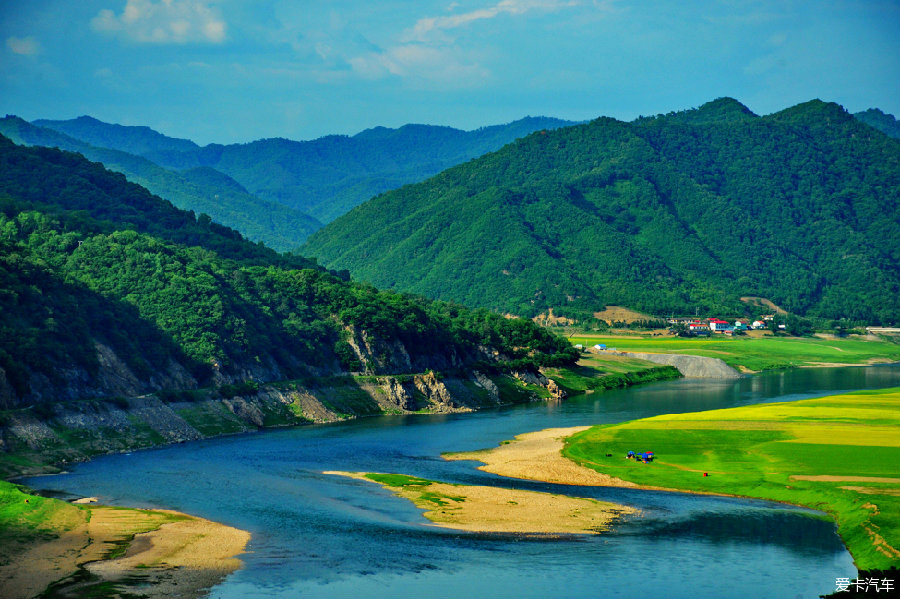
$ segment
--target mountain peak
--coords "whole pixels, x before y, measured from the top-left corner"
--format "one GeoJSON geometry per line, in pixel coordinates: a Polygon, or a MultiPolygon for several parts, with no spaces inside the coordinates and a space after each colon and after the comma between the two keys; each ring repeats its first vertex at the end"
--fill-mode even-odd
{"type": "Polygon", "coordinates": [[[849,121],[853,117],[840,105],[833,102],[828,102],[818,99],[814,99],[809,101],[801,103],[771,115],[775,120],[803,122],[810,119],[830,121],[834,120],[841,121],[849,121]]]}
{"type": "Polygon", "coordinates": [[[705,103],[697,108],[676,112],[672,112],[654,117],[636,119],[638,123],[655,121],[661,119],[667,123],[677,123],[697,125],[716,123],[729,123],[746,121],[758,118],[758,116],[737,100],[730,97],[721,97],[705,103]]]}
{"type": "MultiPolygon", "coordinates": [[[[701,105],[696,111],[699,114],[715,115],[721,117],[740,117],[740,119],[757,116],[750,109],[734,98],[728,97],[721,97],[701,105]]],[[[731,118],[726,118],[720,120],[734,120],[731,118]]]]}

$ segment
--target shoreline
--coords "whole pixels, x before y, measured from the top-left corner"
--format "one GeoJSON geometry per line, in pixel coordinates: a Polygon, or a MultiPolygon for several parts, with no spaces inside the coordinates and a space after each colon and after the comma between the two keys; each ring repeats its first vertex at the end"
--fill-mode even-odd
{"type": "Polygon", "coordinates": [[[464,452],[447,452],[440,456],[447,461],[477,461],[482,463],[478,470],[510,478],[573,486],[602,486],[673,492],[692,492],[662,487],[642,485],[604,474],[578,464],[562,456],[565,438],[592,427],[590,425],[561,428],[553,428],[521,434],[495,448],[464,452]]]}
{"type": "MultiPolygon", "coordinates": [[[[692,490],[641,484],[614,477],[580,465],[562,455],[565,438],[593,427],[589,426],[544,429],[516,435],[513,440],[503,442],[499,447],[465,452],[446,452],[440,456],[447,461],[473,461],[482,462],[478,470],[510,478],[563,485],[612,487],[702,495],[751,499],[759,499],[737,494],[692,490]]],[[[764,500],[816,511],[809,507],[785,501],[764,500]]]]}

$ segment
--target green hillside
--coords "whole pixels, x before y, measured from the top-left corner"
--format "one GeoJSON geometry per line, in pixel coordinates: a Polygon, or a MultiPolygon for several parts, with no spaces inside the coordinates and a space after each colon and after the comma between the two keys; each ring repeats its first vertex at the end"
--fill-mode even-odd
{"type": "MultiPolygon", "coordinates": [[[[422,125],[406,125],[397,129],[376,127],[352,136],[332,135],[309,141],[296,141],[280,138],[260,140],[243,144],[197,146],[189,141],[165,137],[145,127],[126,127],[104,123],[88,116],[67,121],[35,121],[43,126],[65,133],[92,144],[136,153],[164,167],[180,170],[204,166],[213,168],[230,176],[253,194],[310,215],[323,222],[328,222],[377,194],[410,183],[421,181],[445,169],[497,149],[536,130],[559,128],[573,123],[545,117],[527,117],[511,123],[467,131],[446,127],[422,125]]],[[[297,244],[306,239],[304,234],[297,237],[297,244]]]]}
{"type": "MultiPolygon", "coordinates": [[[[102,163],[106,168],[123,173],[131,181],[170,201],[179,208],[209,215],[214,221],[240,231],[253,241],[260,241],[280,251],[288,251],[296,248],[313,231],[321,227],[321,223],[312,217],[275,202],[260,199],[249,192],[233,179],[208,167],[193,169],[180,173],[165,169],[145,158],[125,151],[95,145],[91,143],[116,143],[129,150],[148,150],[155,148],[181,148],[193,146],[192,142],[167,138],[146,128],[113,126],[104,136],[89,136],[90,143],[70,136],[66,133],[35,125],[13,116],[0,119],[0,133],[20,144],[53,147],[80,153],[88,159],[102,163]],[[124,134],[136,130],[132,140],[124,134]]],[[[64,122],[77,126],[61,128],[76,134],[94,129],[95,119],[81,118],[64,122]]]]}
{"type": "Polygon", "coordinates": [[[796,314],[892,323],[900,317],[900,143],[855,119],[838,106],[814,100],[766,117],[756,116],[735,100],[722,98],[694,110],[623,122],[604,117],[583,125],[535,133],[496,152],[444,172],[424,182],[380,195],[315,233],[301,250],[331,267],[349,269],[353,276],[374,284],[529,316],[553,307],[557,314],[594,312],[606,305],[619,305],[654,314],[709,312],[743,314],[742,296],[762,296],[796,314]]]}
{"type": "Polygon", "coordinates": [[[270,380],[353,371],[370,373],[449,372],[477,367],[498,370],[571,362],[577,357],[567,342],[524,320],[508,320],[496,314],[400,294],[350,282],[298,256],[282,254],[244,240],[239,233],[180,209],[79,155],[48,148],[25,148],[0,137],[0,408],[83,397],[127,395],[161,389],[188,389],[203,385],[270,380]]]}

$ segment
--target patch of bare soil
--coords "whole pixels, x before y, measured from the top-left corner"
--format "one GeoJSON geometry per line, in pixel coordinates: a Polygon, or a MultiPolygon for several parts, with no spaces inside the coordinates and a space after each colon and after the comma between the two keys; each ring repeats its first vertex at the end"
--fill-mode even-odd
{"type": "Polygon", "coordinates": [[[574,320],[567,317],[555,315],[552,308],[549,308],[547,313],[542,313],[533,318],[534,321],[543,326],[569,325],[574,323],[574,320]]]}
{"type": "Polygon", "coordinates": [[[788,314],[788,312],[775,304],[770,300],[765,298],[753,296],[745,296],[739,298],[742,302],[754,305],[759,305],[764,306],[772,310],[778,314],[788,314]]]}
{"type": "Polygon", "coordinates": [[[594,313],[594,317],[598,319],[603,320],[611,324],[616,321],[630,323],[641,320],[654,320],[653,316],[635,311],[621,306],[606,306],[605,310],[594,313]]]}

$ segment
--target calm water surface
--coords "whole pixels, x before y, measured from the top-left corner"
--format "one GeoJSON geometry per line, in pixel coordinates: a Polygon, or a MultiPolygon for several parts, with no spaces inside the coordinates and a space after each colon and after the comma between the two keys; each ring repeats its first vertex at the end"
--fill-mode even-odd
{"type": "Polygon", "coordinates": [[[611,488],[565,487],[506,479],[476,470],[472,462],[445,462],[440,452],[489,448],[518,434],[543,428],[609,423],[656,415],[807,398],[844,390],[900,386],[900,367],[890,367],[797,370],[725,382],[676,381],[574,398],[562,403],[541,403],[453,416],[394,416],[228,437],[102,458],[77,466],[72,473],[27,480],[32,487],[100,497],[107,504],[176,509],[248,530],[253,534],[244,567],[211,592],[214,599],[261,598],[543,598],[547,597],[700,598],[812,598],[834,590],[834,578],[855,576],[852,560],[834,533],[834,526],[809,511],[768,502],[611,488]],[[416,507],[373,484],[321,474],[326,470],[397,472],[450,482],[506,486],[604,499],[639,507],[643,515],[620,523],[606,535],[535,539],[511,535],[460,533],[430,526],[416,507]]]}

